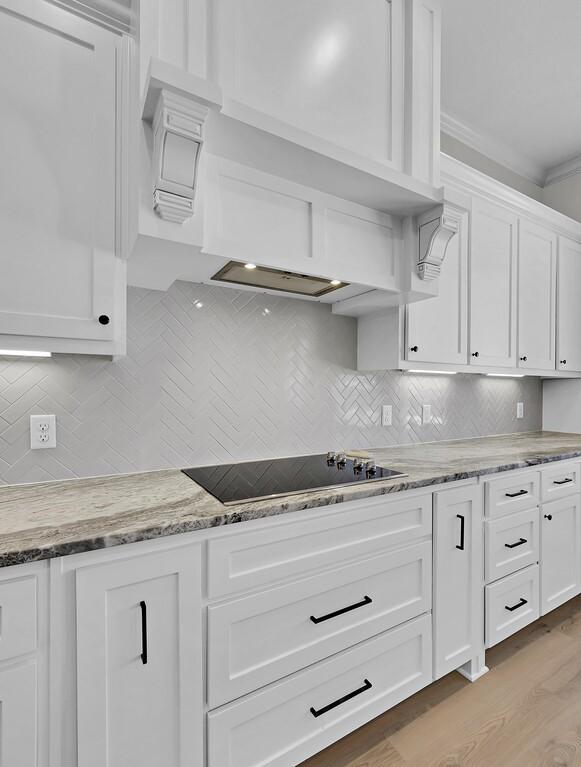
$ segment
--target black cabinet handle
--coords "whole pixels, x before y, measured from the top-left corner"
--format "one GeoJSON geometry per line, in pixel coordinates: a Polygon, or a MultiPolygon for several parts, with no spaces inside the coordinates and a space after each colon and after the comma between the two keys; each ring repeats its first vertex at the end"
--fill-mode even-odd
{"type": "Polygon", "coordinates": [[[368,596],[364,596],[363,600],[354,604],[348,606],[325,615],[317,617],[310,615],[310,620],[315,624],[331,619],[340,615],[359,608],[372,603],[372,599],[368,596]]]}
{"type": "Polygon", "coordinates": [[[520,356],[520,361],[525,361],[525,362],[527,361],[527,357],[526,355],[521,357],[520,356]]]}
{"type": "Polygon", "coordinates": [[[550,521],[552,520],[552,515],[550,514],[546,515],[545,513],[544,518],[550,521]]]}
{"type": "Polygon", "coordinates": [[[515,493],[505,493],[506,496],[512,498],[518,497],[529,493],[528,492],[527,490],[522,489],[515,493]]]}
{"type": "Polygon", "coordinates": [[[527,543],[527,540],[521,537],[520,540],[514,543],[510,544],[505,544],[505,547],[511,549],[527,543]]]}
{"type": "Polygon", "coordinates": [[[567,484],[565,483],[570,483],[574,481],[572,478],[566,478],[562,480],[557,480],[553,481],[553,484],[560,485],[567,484]]]}
{"type": "Polygon", "coordinates": [[[413,352],[417,352],[419,351],[419,347],[417,345],[413,345],[415,346],[410,347],[410,351],[413,352]]]}
{"type": "Polygon", "coordinates": [[[316,718],[326,713],[336,707],[344,703],[366,691],[372,688],[372,683],[365,678],[363,686],[335,701],[317,710],[313,707],[310,708],[311,714],[316,718]]]}
{"type": "Polygon", "coordinates": [[[560,359],[560,364],[565,365],[567,362],[567,360],[565,359],[561,360],[560,359]]]}
{"type": "Polygon", "coordinates": [[[526,604],[527,604],[528,600],[521,598],[518,603],[512,606],[506,606],[505,604],[505,609],[512,612],[513,611],[518,609],[526,604]]]}
{"type": "Polygon", "coordinates": [[[142,661],[144,665],[148,663],[148,653],[147,630],[147,610],[146,601],[140,601],[141,615],[142,648],[142,651],[140,656],[142,661]]]}
{"type": "Polygon", "coordinates": [[[98,322],[103,325],[108,325],[110,321],[110,319],[108,315],[100,315],[98,318],[98,322]]]}
{"type": "Polygon", "coordinates": [[[465,540],[465,519],[463,515],[457,515],[457,518],[460,519],[460,544],[455,547],[460,550],[464,550],[465,540]]]}
{"type": "Polygon", "coordinates": [[[471,354],[473,355],[472,356],[476,358],[480,357],[479,356],[479,352],[475,352],[471,354]]]}

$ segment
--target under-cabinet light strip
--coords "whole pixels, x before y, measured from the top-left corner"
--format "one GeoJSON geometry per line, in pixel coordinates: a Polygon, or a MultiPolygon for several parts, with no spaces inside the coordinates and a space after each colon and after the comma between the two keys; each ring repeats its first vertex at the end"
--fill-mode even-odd
{"type": "Polygon", "coordinates": [[[19,350],[15,350],[7,349],[9,350],[0,349],[0,356],[32,357],[41,357],[46,358],[52,356],[52,353],[47,351],[19,350]]]}
{"type": "Polygon", "coordinates": [[[456,375],[458,371],[452,371],[430,370],[413,369],[409,369],[405,372],[419,374],[443,375],[456,375]]]}

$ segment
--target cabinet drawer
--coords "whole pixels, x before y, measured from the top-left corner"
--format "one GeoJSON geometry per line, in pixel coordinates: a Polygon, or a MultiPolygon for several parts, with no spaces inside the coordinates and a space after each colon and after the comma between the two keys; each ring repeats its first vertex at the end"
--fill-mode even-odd
{"type": "Polygon", "coordinates": [[[399,550],[355,563],[260,593],[208,608],[208,702],[212,708],[234,699],[371,637],[429,610],[431,606],[431,543],[427,541],[399,550]]]}
{"type": "Polygon", "coordinates": [[[334,507],[332,515],[328,514],[311,519],[287,522],[278,519],[275,524],[214,539],[208,542],[208,596],[214,598],[254,588],[265,588],[282,579],[301,577],[312,571],[376,553],[391,547],[414,541],[431,534],[432,516],[432,494],[404,496],[399,498],[380,497],[342,504],[340,508],[334,507]]]}
{"type": "Polygon", "coordinates": [[[568,463],[566,464],[558,463],[550,467],[546,468],[541,471],[541,498],[542,502],[556,500],[560,498],[579,493],[581,489],[580,478],[580,464],[576,463],[568,463]]]}
{"type": "Polygon", "coordinates": [[[208,714],[208,763],[210,767],[284,767],[297,764],[398,703],[431,682],[431,619],[429,615],[418,618],[231,704],[208,714]]]}
{"type": "Polygon", "coordinates": [[[539,511],[538,506],[528,510],[485,521],[485,562],[486,582],[490,583],[535,563],[539,561],[539,511]]]}
{"type": "Polygon", "coordinates": [[[538,504],[540,498],[539,483],[539,472],[525,472],[521,474],[513,474],[509,477],[502,477],[485,482],[485,514],[490,517],[499,516],[504,514],[528,509],[538,504]]]}
{"type": "Polygon", "coordinates": [[[5,581],[0,581],[0,661],[12,658],[34,651],[37,645],[37,577],[32,575],[27,577],[5,581]]]}
{"type": "Polygon", "coordinates": [[[533,565],[525,569],[485,587],[486,612],[486,646],[491,647],[524,627],[539,617],[539,565],[533,565]]]}

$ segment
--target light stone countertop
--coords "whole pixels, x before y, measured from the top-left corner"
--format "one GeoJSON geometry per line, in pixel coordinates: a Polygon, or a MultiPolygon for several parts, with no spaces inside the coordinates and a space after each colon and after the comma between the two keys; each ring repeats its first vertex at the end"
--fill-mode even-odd
{"type": "Polygon", "coordinates": [[[93,550],[185,532],[199,530],[370,497],[434,485],[581,456],[581,434],[531,432],[473,439],[426,443],[367,450],[379,465],[404,472],[407,477],[327,490],[321,490],[269,500],[226,507],[177,469],[126,475],[22,485],[0,486],[0,567],[93,550]]]}

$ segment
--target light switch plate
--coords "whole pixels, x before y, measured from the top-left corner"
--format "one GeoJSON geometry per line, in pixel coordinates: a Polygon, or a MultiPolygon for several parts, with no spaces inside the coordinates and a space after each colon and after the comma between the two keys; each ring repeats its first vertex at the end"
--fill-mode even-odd
{"type": "Polygon", "coordinates": [[[517,402],[517,411],[516,415],[517,419],[523,419],[524,417],[524,403],[522,402],[517,402]]]}
{"type": "Polygon", "coordinates": [[[30,415],[30,445],[31,449],[44,449],[56,447],[56,415],[30,415]]]}
{"type": "Polygon", "coordinates": [[[432,419],[431,406],[430,404],[426,404],[422,406],[422,424],[425,425],[431,423],[432,419]]]}

